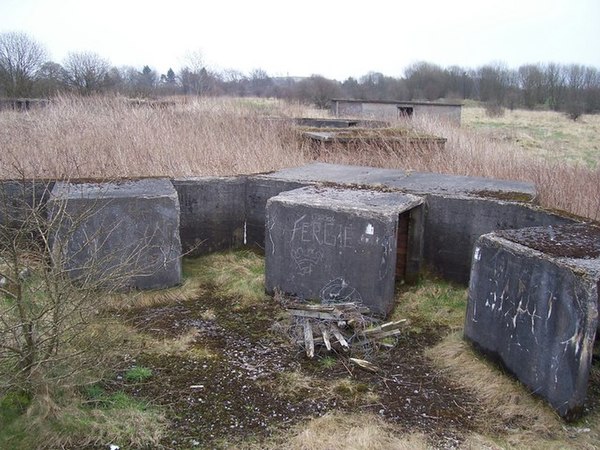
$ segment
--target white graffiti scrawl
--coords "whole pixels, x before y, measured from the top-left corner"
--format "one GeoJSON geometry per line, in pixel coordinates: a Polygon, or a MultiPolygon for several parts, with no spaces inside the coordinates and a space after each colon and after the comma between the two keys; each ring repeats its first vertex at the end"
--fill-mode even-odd
{"type": "Polygon", "coordinates": [[[351,302],[362,303],[362,297],[356,288],[349,285],[343,278],[340,277],[328,282],[320,291],[320,298],[325,303],[334,303],[351,302]]]}
{"type": "Polygon", "coordinates": [[[314,266],[318,264],[322,260],[323,256],[323,252],[321,249],[309,248],[305,248],[300,247],[291,251],[291,255],[299,269],[300,274],[303,275],[311,274],[314,266]]]}

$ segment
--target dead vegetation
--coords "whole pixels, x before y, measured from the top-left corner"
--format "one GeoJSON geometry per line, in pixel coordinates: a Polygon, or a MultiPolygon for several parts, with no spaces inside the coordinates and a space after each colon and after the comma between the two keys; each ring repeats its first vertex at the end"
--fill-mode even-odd
{"type": "MultiPolygon", "coordinates": [[[[292,120],[280,120],[293,117],[324,116],[323,112],[276,100],[215,98],[176,99],[176,104],[165,108],[134,107],[120,97],[101,97],[93,98],[61,97],[48,107],[23,113],[3,110],[0,114],[0,178],[86,178],[95,177],[106,178],[148,176],[193,176],[226,175],[262,172],[309,163],[315,157],[310,147],[299,140],[292,120]]],[[[598,151],[596,138],[598,127],[596,116],[586,116],[575,124],[543,112],[510,112],[503,118],[485,118],[479,109],[464,108],[463,126],[459,128],[429,120],[415,123],[418,132],[446,138],[445,150],[434,152],[426,145],[399,152],[385,146],[374,147],[367,142],[349,151],[337,148],[319,152],[319,161],[530,181],[536,183],[541,205],[594,219],[600,218],[600,198],[597,187],[600,183],[600,170],[596,164],[598,151]],[[570,143],[576,141],[577,155],[572,155],[570,143]]]]}

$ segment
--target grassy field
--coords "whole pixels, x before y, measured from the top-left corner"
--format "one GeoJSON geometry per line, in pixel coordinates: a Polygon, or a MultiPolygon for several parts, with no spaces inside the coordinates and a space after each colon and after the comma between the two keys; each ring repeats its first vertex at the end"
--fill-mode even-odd
{"type": "Polygon", "coordinates": [[[600,161],[600,115],[583,115],[575,121],[568,118],[565,114],[549,111],[506,110],[504,115],[497,117],[491,117],[487,116],[484,108],[476,107],[468,107],[463,109],[463,126],[494,141],[505,142],[522,148],[529,156],[540,157],[556,163],[580,164],[590,168],[597,168],[600,161]]]}

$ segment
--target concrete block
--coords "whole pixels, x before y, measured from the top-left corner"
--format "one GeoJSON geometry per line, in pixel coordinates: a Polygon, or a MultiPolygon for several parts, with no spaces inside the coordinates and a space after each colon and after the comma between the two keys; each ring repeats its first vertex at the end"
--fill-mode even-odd
{"type": "Polygon", "coordinates": [[[385,315],[393,308],[397,253],[398,225],[400,215],[419,208],[424,200],[408,194],[328,188],[307,187],[279,194],[267,202],[266,246],[265,250],[266,278],[266,289],[270,294],[277,289],[307,299],[319,299],[323,302],[350,301],[362,302],[377,314],[385,315]]]}
{"type": "Polygon", "coordinates": [[[282,192],[291,190],[312,184],[308,182],[299,182],[287,180],[280,180],[258,175],[258,176],[248,177],[246,187],[246,244],[264,249],[265,247],[265,229],[266,207],[267,200],[277,195],[282,192]]]}
{"type": "Polygon", "coordinates": [[[582,410],[586,394],[594,344],[598,323],[598,297],[600,277],[600,229],[586,225],[570,225],[551,227],[538,227],[487,234],[478,240],[474,253],[464,336],[485,354],[499,362],[534,393],[544,398],[563,418],[575,418],[582,410]]]}
{"type": "Polygon", "coordinates": [[[103,287],[122,289],[136,288],[141,289],[165,288],[181,282],[181,245],[179,235],[179,203],[177,193],[168,179],[144,179],[97,183],[75,183],[57,182],[52,190],[48,205],[49,218],[54,228],[52,245],[56,263],[60,263],[72,278],[81,281],[85,278],[103,287]]]}
{"type": "Polygon", "coordinates": [[[0,225],[4,225],[16,227],[20,227],[24,220],[34,211],[36,211],[43,215],[45,210],[45,204],[54,185],[53,181],[23,180],[9,180],[0,182],[0,225]]]}
{"type": "Polygon", "coordinates": [[[244,244],[246,181],[244,177],[189,177],[172,180],[172,182],[178,194],[181,212],[180,221],[180,234],[183,252],[197,255],[239,247],[244,244]]]}
{"type": "Polygon", "coordinates": [[[475,243],[480,236],[498,230],[522,228],[526,227],[567,225],[577,223],[574,219],[556,214],[535,206],[513,201],[498,200],[490,193],[488,198],[457,196],[430,195],[426,196],[427,212],[425,220],[424,261],[432,270],[445,278],[455,282],[467,285],[469,280],[472,256],[475,243]]]}

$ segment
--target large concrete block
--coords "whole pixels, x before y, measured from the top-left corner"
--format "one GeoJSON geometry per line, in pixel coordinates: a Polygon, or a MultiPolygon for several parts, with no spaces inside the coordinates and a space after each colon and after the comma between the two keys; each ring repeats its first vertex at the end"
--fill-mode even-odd
{"type": "Polygon", "coordinates": [[[45,204],[54,185],[53,181],[31,180],[9,180],[0,182],[0,225],[19,227],[35,212],[43,215],[45,210],[45,204]]]}
{"type": "Polygon", "coordinates": [[[266,207],[267,200],[277,195],[282,192],[291,190],[311,184],[307,182],[299,182],[287,180],[280,180],[258,175],[248,178],[246,188],[246,244],[265,249],[265,229],[266,207]]]}
{"type": "Polygon", "coordinates": [[[76,183],[56,182],[48,203],[49,219],[54,227],[53,248],[55,262],[61,265],[76,280],[87,280],[105,287],[121,289],[135,288],[144,289],[164,288],[181,283],[181,245],[179,235],[179,203],[177,193],[168,179],[144,179],[97,183],[76,183]]]}
{"type": "Polygon", "coordinates": [[[427,195],[427,212],[425,220],[424,261],[432,270],[445,278],[465,285],[468,284],[471,267],[471,259],[476,241],[480,236],[497,230],[516,229],[525,227],[566,225],[577,223],[574,219],[556,214],[535,206],[513,201],[507,201],[494,198],[491,192],[487,198],[459,196],[427,195]]]}
{"type": "Polygon", "coordinates": [[[180,221],[180,233],[183,251],[195,255],[234,248],[244,244],[245,209],[246,197],[246,181],[244,177],[191,177],[172,180],[178,194],[181,212],[180,221]]]}
{"type": "MultiPolygon", "coordinates": [[[[279,194],[267,201],[266,248],[266,289],[271,293],[277,289],[307,299],[319,299],[323,302],[350,301],[361,301],[377,314],[385,315],[393,308],[398,244],[398,225],[401,215],[420,208],[423,199],[408,194],[328,188],[307,187],[279,194]]],[[[409,235],[421,236],[417,233],[407,231],[405,242],[409,235]]],[[[408,247],[418,249],[418,243],[408,247]]]]}
{"type": "Polygon", "coordinates": [[[566,418],[575,418],[582,409],[586,394],[594,342],[598,324],[598,297],[600,277],[600,229],[585,225],[551,227],[539,227],[486,234],[478,240],[474,253],[464,334],[466,339],[487,355],[498,361],[534,393],[546,399],[559,414],[566,418]]]}

